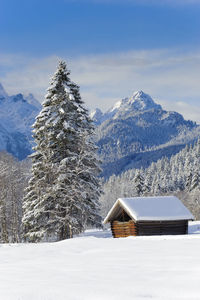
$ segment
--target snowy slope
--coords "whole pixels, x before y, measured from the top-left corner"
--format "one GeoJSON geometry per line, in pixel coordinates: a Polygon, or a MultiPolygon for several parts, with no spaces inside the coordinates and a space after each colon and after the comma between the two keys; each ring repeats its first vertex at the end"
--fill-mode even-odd
{"type": "Polygon", "coordinates": [[[116,102],[108,111],[103,114],[100,109],[97,108],[96,110],[91,112],[90,116],[94,122],[98,125],[102,123],[107,120],[109,120],[113,118],[115,119],[122,115],[129,114],[129,113],[134,111],[135,113],[147,110],[158,109],[162,109],[161,105],[155,103],[151,97],[147,94],[146,94],[142,91],[137,91],[133,93],[133,95],[129,98],[124,98],[119,101],[116,102]]]}
{"type": "Polygon", "coordinates": [[[131,98],[124,99],[104,115],[110,115],[97,129],[97,144],[99,147],[99,152],[104,162],[111,162],[136,152],[153,149],[167,143],[176,137],[182,132],[194,129],[197,125],[193,122],[184,120],[183,116],[176,112],[171,112],[163,110],[161,106],[155,103],[150,96],[140,91],[133,94],[131,98]],[[113,111],[114,115],[110,116],[113,111]]]}
{"type": "Polygon", "coordinates": [[[36,116],[39,112],[41,108],[41,104],[31,94],[25,97],[21,94],[10,96],[6,93],[2,85],[0,83],[0,151],[5,150],[11,153],[18,158],[21,159],[25,158],[27,155],[31,153],[32,133],[31,127],[34,122],[36,116]]]}
{"type": "Polygon", "coordinates": [[[1,83],[0,84],[0,100],[3,98],[7,98],[8,96],[8,95],[5,90],[1,83]]]}
{"type": "Polygon", "coordinates": [[[101,110],[97,108],[93,111],[91,111],[90,116],[90,117],[96,125],[100,125],[101,124],[103,120],[102,121],[103,115],[103,114],[101,110]]]}
{"type": "MultiPolygon", "coordinates": [[[[199,254],[200,242],[200,233],[184,236],[170,236],[136,237],[114,239],[104,232],[88,232],[82,237],[51,244],[32,244],[0,245],[0,263],[1,267],[0,280],[1,300],[8,300],[97,300],[141,300],[146,299],[165,300],[195,300],[200,299],[200,286],[199,282],[200,274],[200,258],[199,254]]],[[[200,224],[194,222],[190,227],[190,231],[200,230],[200,224]]]]}
{"type": "Polygon", "coordinates": [[[114,173],[119,174],[126,170],[128,166],[137,167],[147,167],[152,161],[156,161],[163,156],[168,152],[167,156],[175,154],[187,143],[184,141],[191,142],[199,136],[199,126],[195,122],[184,120],[183,116],[179,113],[162,109],[161,105],[157,104],[150,96],[141,91],[137,91],[129,98],[125,98],[119,101],[109,110],[104,114],[98,110],[91,115],[96,125],[97,141],[97,145],[99,148],[99,153],[103,162],[103,176],[108,177],[114,173]],[[155,149],[160,151],[151,154],[155,149]],[[122,164],[126,167],[121,168],[122,164]]]}

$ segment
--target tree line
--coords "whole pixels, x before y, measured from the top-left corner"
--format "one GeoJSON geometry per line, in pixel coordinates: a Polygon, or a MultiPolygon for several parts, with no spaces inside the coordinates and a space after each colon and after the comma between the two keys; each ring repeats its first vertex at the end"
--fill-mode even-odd
{"type": "Polygon", "coordinates": [[[122,197],[165,195],[177,195],[192,212],[194,216],[198,219],[200,218],[200,173],[199,169],[200,161],[200,139],[192,145],[188,145],[178,153],[170,158],[164,157],[156,162],[153,162],[147,169],[132,169],[125,172],[119,176],[113,175],[104,183],[103,190],[104,192],[100,198],[101,206],[101,213],[103,217],[105,216],[117,198],[122,197]]]}

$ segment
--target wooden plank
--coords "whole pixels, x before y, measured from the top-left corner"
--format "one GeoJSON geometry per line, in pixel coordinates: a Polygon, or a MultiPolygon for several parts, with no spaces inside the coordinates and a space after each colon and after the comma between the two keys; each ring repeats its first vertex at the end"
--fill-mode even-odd
{"type": "Polygon", "coordinates": [[[111,228],[114,230],[135,230],[136,232],[136,228],[111,228]]]}
{"type": "Polygon", "coordinates": [[[132,225],[126,226],[128,225],[123,225],[125,226],[121,225],[121,226],[117,225],[113,225],[110,227],[115,228],[136,228],[136,226],[132,225]]]}
{"type": "Polygon", "coordinates": [[[122,227],[135,227],[135,224],[114,224],[111,226],[122,227]]]}
{"type": "Polygon", "coordinates": [[[129,225],[131,226],[123,225],[125,226],[121,225],[122,226],[117,225],[114,225],[110,227],[117,228],[134,228],[137,226],[129,225]]]}
{"type": "Polygon", "coordinates": [[[113,225],[110,227],[117,227],[115,228],[120,227],[118,228],[125,227],[129,227],[127,228],[133,227],[137,227],[133,225],[113,225]]]}
{"type": "Polygon", "coordinates": [[[112,227],[110,228],[117,229],[136,229],[136,227],[132,227],[122,226],[120,227],[112,227]]]}
{"type": "Polygon", "coordinates": [[[133,235],[131,234],[135,235],[138,233],[136,232],[126,232],[128,233],[124,232],[114,232],[115,236],[116,234],[119,235],[125,235],[123,234],[129,235],[133,235]]]}
{"type": "Polygon", "coordinates": [[[125,222],[113,221],[112,224],[116,224],[120,225],[124,224],[128,225],[129,224],[136,224],[132,221],[125,222]]]}
{"type": "Polygon", "coordinates": [[[115,233],[120,233],[118,234],[123,233],[128,233],[126,234],[131,233],[138,233],[135,231],[112,231],[115,233]]]}
{"type": "Polygon", "coordinates": [[[136,226],[111,226],[111,228],[117,228],[115,229],[122,228],[136,228],[136,226]]]}
{"type": "Polygon", "coordinates": [[[133,223],[127,224],[128,223],[124,223],[120,224],[111,224],[111,226],[135,226],[137,225],[133,223]]]}
{"type": "Polygon", "coordinates": [[[111,223],[111,228],[113,236],[117,238],[124,237],[132,236],[136,236],[137,234],[137,230],[135,222],[131,220],[130,221],[122,222],[116,220],[111,223]]]}
{"type": "Polygon", "coordinates": [[[136,224],[140,225],[151,226],[163,225],[167,226],[174,225],[185,225],[188,223],[184,221],[185,222],[180,221],[180,222],[175,221],[177,222],[170,221],[172,222],[154,222],[156,221],[152,222],[143,222],[141,221],[136,224]]]}
{"type": "Polygon", "coordinates": [[[128,230],[127,231],[123,230],[116,230],[112,231],[114,232],[118,233],[116,232],[120,233],[124,232],[128,233],[133,232],[133,233],[137,233],[137,231],[133,230],[132,231],[128,230]]]}
{"type": "Polygon", "coordinates": [[[151,229],[158,228],[170,228],[168,229],[175,228],[184,228],[187,226],[183,225],[169,225],[171,226],[165,225],[159,225],[157,226],[153,225],[155,226],[151,225],[153,226],[141,225],[137,227],[140,228],[153,228],[151,229]]]}
{"type": "Polygon", "coordinates": [[[125,232],[123,231],[131,232],[129,231],[134,232],[138,232],[135,230],[128,230],[130,229],[126,230],[122,230],[120,229],[116,230],[116,229],[112,231],[117,232],[125,232]]]}

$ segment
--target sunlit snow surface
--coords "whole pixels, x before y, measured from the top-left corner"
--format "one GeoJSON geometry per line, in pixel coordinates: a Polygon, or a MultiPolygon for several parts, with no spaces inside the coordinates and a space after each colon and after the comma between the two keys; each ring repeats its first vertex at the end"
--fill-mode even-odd
{"type": "Polygon", "coordinates": [[[193,300],[200,299],[200,222],[190,222],[190,235],[178,236],[132,237],[117,239],[113,239],[109,231],[87,231],[83,236],[61,242],[48,244],[13,244],[0,246],[0,300],[11,300],[84,300],[88,299],[95,300],[104,300],[168,299],[184,299],[193,300]]]}

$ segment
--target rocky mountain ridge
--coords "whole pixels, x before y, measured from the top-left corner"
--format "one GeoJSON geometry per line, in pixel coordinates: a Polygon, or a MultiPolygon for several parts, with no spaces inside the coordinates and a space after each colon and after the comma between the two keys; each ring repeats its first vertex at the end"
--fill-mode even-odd
{"type": "Polygon", "coordinates": [[[20,93],[15,95],[9,96],[1,84],[0,85],[0,151],[6,150],[8,152],[12,154],[20,160],[26,158],[31,152],[33,140],[32,139],[32,131],[31,127],[34,122],[35,118],[41,109],[41,104],[36,100],[32,94],[30,94],[26,97],[20,93]]]}
{"type": "MultiPolygon", "coordinates": [[[[129,98],[125,98],[119,101],[104,114],[98,109],[91,114],[92,119],[96,125],[97,141],[100,156],[103,162],[103,169],[102,176],[108,177],[112,174],[119,174],[125,170],[136,167],[147,167],[152,161],[156,161],[163,156],[169,157],[182,149],[186,143],[190,143],[197,139],[200,135],[200,127],[195,122],[187,121],[177,112],[170,112],[162,109],[161,105],[157,104],[150,96],[141,91],[135,93],[129,98]]],[[[20,160],[25,158],[31,153],[33,143],[31,126],[34,122],[35,118],[41,109],[41,104],[36,100],[32,94],[25,96],[20,94],[9,96],[0,83],[0,151],[5,150],[12,154],[20,160]]]]}
{"type": "Polygon", "coordinates": [[[144,167],[148,166],[148,162],[155,161],[165,155],[169,156],[176,153],[185,145],[183,136],[190,142],[196,139],[199,134],[198,126],[195,122],[184,120],[183,116],[176,112],[167,111],[162,109],[161,105],[155,103],[153,99],[142,91],[137,91],[129,98],[125,98],[118,102],[104,114],[97,110],[97,113],[93,112],[91,116],[96,124],[97,142],[99,149],[99,153],[103,162],[104,175],[108,176],[114,173],[119,174],[129,167],[134,167],[135,163],[139,167],[144,167]],[[181,142],[177,143],[175,142],[182,136],[181,142]],[[196,134],[188,138],[192,132],[196,134]]]}
{"type": "Polygon", "coordinates": [[[151,97],[143,92],[144,91],[136,91],[129,99],[128,97],[124,98],[119,101],[116,102],[109,110],[104,113],[99,109],[98,108],[95,110],[91,112],[90,116],[94,122],[94,123],[99,125],[100,124],[109,119],[113,118],[115,119],[123,115],[130,114],[128,113],[133,112],[136,114],[140,112],[152,109],[162,109],[161,105],[155,103],[151,97]]]}

